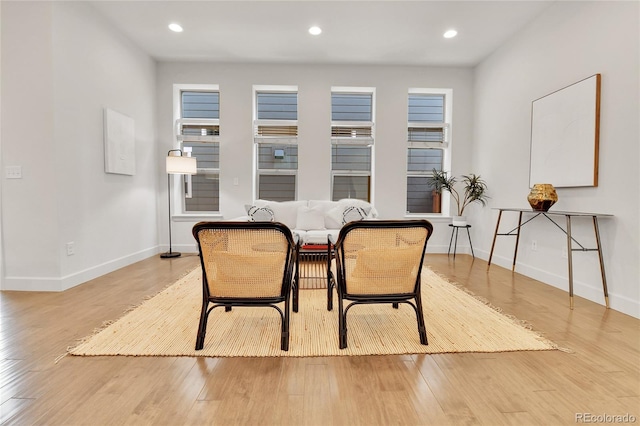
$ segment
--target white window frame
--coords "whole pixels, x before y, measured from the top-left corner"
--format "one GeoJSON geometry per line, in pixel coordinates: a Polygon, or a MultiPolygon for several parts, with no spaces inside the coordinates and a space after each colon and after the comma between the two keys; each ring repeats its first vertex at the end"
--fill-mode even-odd
{"type": "MultiPolygon", "coordinates": [[[[220,144],[220,135],[182,135],[182,126],[194,126],[201,125],[204,127],[217,127],[219,134],[220,123],[220,119],[188,119],[182,118],[182,92],[188,91],[199,92],[215,92],[220,93],[219,85],[215,84],[173,84],[173,147],[183,150],[183,155],[191,156],[191,147],[184,147],[183,142],[207,142],[220,144]]],[[[219,204],[219,211],[186,211],[186,202],[185,198],[191,198],[192,188],[192,176],[187,175],[179,177],[182,185],[173,185],[172,190],[172,197],[179,212],[178,216],[191,217],[196,217],[200,216],[211,217],[211,216],[220,217],[222,208],[219,204]]],[[[215,169],[210,168],[204,169],[198,169],[198,172],[209,172],[218,175],[218,179],[221,179],[219,167],[215,169]]]]}
{"type": "Polygon", "coordinates": [[[366,146],[370,148],[371,160],[370,169],[368,172],[360,170],[333,170],[333,166],[331,163],[330,184],[330,193],[333,198],[334,184],[335,176],[369,176],[369,203],[374,203],[374,180],[375,149],[376,93],[375,87],[335,86],[331,88],[331,98],[334,93],[351,94],[370,94],[372,99],[371,104],[371,121],[331,121],[331,143],[330,150],[333,146],[348,145],[366,146]],[[353,129],[353,134],[351,137],[341,136],[333,136],[334,130],[339,128],[348,129],[353,129]],[[364,136],[358,135],[358,129],[365,129],[364,136]]]}
{"type": "MultiPolygon", "coordinates": [[[[444,95],[444,122],[440,123],[408,122],[408,102],[407,104],[407,136],[406,157],[408,160],[409,149],[414,148],[429,148],[442,150],[443,156],[443,170],[451,170],[451,152],[453,136],[453,89],[447,88],[409,88],[407,95],[407,103],[410,95],[444,95]],[[409,128],[443,128],[443,142],[421,142],[408,140],[409,128]]],[[[441,198],[441,213],[406,213],[406,217],[447,217],[451,215],[451,201],[449,192],[443,191],[441,198]]],[[[432,171],[409,171],[407,168],[406,175],[407,177],[405,186],[408,187],[408,177],[423,177],[432,175],[432,171]]]]}
{"type": "Polygon", "coordinates": [[[253,102],[252,106],[253,116],[253,137],[254,141],[253,168],[253,196],[255,200],[259,198],[260,175],[295,175],[294,188],[294,200],[298,199],[298,168],[294,169],[259,169],[259,147],[261,144],[292,145],[298,145],[298,120],[272,120],[258,119],[257,100],[258,93],[294,93],[298,96],[298,86],[292,85],[253,85],[253,102]],[[258,130],[261,126],[274,128],[274,135],[261,135],[258,130]],[[277,134],[278,127],[295,127],[295,136],[289,130],[280,135],[277,134]]]}

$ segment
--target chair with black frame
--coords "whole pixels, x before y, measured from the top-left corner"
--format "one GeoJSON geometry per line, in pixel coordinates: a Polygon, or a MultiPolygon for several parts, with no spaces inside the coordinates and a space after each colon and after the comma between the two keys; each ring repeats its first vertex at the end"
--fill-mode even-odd
{"type": "Polygon", "coordinates": [[[428,344],[421,299],[421,271],[427,242],[433,231],[433,225],[425,220],[410,220],[370,221],[351,222],[343,226],[334,247],[335,259],[332,263],[330,279],[335,280],[338,295],[339,319],[339,345],[341,349],[347,348],[347,313],[353,306],[361,304],[390,304],[397,310],[401,302],[410,305],[416,313],[420,343],[424,345],[428,344]],[[345,301],[352,302],[345,306],[345,301]]]}
{"type": "Polygon", "coordinates": [[[231,311],[232,307],[271,307],[277,310],[281,317],[281,350],[288,351],[289,341],[290,296],[295,262],[295,244],[291,231],[285,225],[275,222],[201,222],[194,225],[192,232],[198,244],[200,254],[203,277],[203,301],[195,348],[199,350],[203,349],[207,327],[207,320],[212,310],[218,307],[224,307],[226,311],[231,311]],[[277,305],[284,303],[283,310],[277,305]]]}

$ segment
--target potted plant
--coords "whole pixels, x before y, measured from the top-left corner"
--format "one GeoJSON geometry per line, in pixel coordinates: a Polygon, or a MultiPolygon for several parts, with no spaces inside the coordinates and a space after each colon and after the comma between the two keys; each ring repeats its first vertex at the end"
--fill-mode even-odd
{"type": "Polygon", "coordinates": [[[466,226],[466,219],[463,214],[466,207],[473,202],[478,202],[485,206],[488,199],[486,184],[479,175],[472,174],[468,175],[463,175],[461,180],[464,190],[462,197],[455,187],[458,182],[456,177],[448,175],[447,171],[440,171],[433,169],[432,181],[436,192],[440,193],[444,190],[449,192],[455,201],[457,206],[457,216],[453,218],[453,226],[466,226]]]}

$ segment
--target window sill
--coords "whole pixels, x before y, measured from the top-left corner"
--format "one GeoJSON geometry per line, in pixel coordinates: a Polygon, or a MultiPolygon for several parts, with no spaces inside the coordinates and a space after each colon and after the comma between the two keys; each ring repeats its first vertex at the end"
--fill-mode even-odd
{"type": "Polygon", "coordinates": [[[172,221],[177,222],[195,222],[202,221],[221,220],[223,219],[223,215],[219,213],[210,213],[208,214],[204,213],[202,214],[175,214],[171,216],[172,221]]]}
{"type": "Polygon", "coordinates": [[[408,220],[413,219],[425,219],[431,222],[436,223],[450,223],[453,217],[449,216],[444,216],[440,214],[408,214],[403,217],[408,220]]]}

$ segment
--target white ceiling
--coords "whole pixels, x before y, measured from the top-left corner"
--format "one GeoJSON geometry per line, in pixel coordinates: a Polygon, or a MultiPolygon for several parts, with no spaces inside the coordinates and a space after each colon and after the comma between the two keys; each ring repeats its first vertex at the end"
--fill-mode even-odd
{"type": "Polygon", "coordinates": [[[551,1],[405,1],[397,0],[375,1],[292,1],[248,1],[244,0],[226,1],[133,1],[91,1],[92,5],[136,44],[157,60],[292,63],[368,64],[474,66],[490,54],[553,2],[551,1]],[[173,33],[166,28],[172,21],[184,26],[184,33],[173,33]],[[320,36],[312,36],[307,31],[314,24],[324,29],[320,36]],[[458,36],[452,39],[443,38],[443,33],[450,28],[458,30],[458,36]]]}

